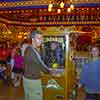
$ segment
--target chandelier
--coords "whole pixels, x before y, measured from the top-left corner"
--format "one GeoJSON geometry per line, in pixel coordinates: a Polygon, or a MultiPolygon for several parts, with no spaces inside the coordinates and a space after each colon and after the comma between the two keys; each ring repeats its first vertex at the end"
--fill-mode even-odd
{"type": "MultiPolygon", "coordinates": [[[[62,9],[66,7],[66,0],[53,0],[55,1],[51,1],[48,6],[48,11],[51,12],[53,12],[51,11],[55,8],[57,8],[57,13],[61,13],[62,9]]],[[[70,11],[74,10],[74,5],[72,0],[69,1],[69,6],[67,10],[68,12],[72,12],[70,11]]]]}

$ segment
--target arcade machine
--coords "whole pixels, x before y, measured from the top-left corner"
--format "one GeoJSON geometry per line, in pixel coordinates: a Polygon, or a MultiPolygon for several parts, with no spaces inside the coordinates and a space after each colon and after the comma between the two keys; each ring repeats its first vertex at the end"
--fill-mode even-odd
{"type": "Polygon", "coordinates": [[[70,100],[70,98],[75,87],[75,68],[74,63],[71,59],[72,49],[71,51],[70,44],[70,37],[67,33],[66,35],[51,34],[49,35],[44,35],[44,43],[42,47],[42,57],[44,61],[48,66],[51,71],[51,74],[43,74],[42,77],[43,96],[43,100],[70,100]]]}

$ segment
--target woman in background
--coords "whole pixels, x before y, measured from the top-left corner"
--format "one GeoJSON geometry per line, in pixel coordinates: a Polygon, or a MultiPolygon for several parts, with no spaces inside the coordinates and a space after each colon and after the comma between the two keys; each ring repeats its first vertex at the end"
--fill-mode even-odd
{"type": "Polygon", "coordinates": [[[14,57],[14,66],[13,70],[14,74],[14,78],[13,85],[16,87],[20,85],[22,77],[23,72],[24,60],[22,55],[21,57],[21,51],[19,49],[18,51],[14,57]]]}

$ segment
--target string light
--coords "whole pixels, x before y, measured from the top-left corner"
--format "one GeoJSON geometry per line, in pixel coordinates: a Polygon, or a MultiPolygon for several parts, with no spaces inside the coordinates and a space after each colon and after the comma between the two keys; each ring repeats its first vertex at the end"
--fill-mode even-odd
{"type": "Polygon", "coordinates": [[[72,3],[70,6],[71,10],[74,10],[74,5],[72,3]]]}
{"type": "MultiPolygon", "coordinates": [[[[56,2],[52,3],[50,1],[50,4],[48,6],[48,11],[51,12],[52,11],[54,6],[56,7],[58,7],[57,12],[57,13],[61,13],[61,10],[62,12],[65,5],[65,4],[62,0],[61,2],[57,3],[59,2],[54,3],[56,2]],[[57,6],[55,6],[55,5],[56,5],[57,6]],[[59,7],[60,7],[60,8],[59,9],[59,7]]],[[[70,11],[74,10],[74,8],[75,8],[73,3],[72,0],[70,1],[70,5],[68,9],[67,10],[68,12],[72,12],[70,11]]]]}
{"type": "Polygon", "coordinates": [[[52,10],[52,8],[48,8],[48,11],[51,12],[52,10]]]}
{"type": "Polygon", "coordinates": [[[53,6],[53,4],[49,4],[49,8],[52,8],[53,6]]]}
{"type": "Polygon", "coordinates": [[[65,6],[64,2],[61,2],[60,4],[60,8],[64,8],[64,4],[65,6]]]}
{"type": "Polygon", "coordinates": [[[53,4],[50,3],[48,6],[48,11],[51,12],[52,10],[53,4]]]}

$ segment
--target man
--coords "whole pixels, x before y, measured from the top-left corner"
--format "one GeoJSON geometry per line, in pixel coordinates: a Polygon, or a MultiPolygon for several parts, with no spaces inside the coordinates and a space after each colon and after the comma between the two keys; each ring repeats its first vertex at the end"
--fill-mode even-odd
{"type": "Polygon", "coordinates": [[[28,46],[25,50],[24,55],[24,65],[25,63],[24,72],[23,83],[25,94],[25,100],[42,100],[43,96],[42,98],[42,94],[41,79],[41,71],[45,73],[48,73],[49,71],[48,67],[45,65],[40,56],[37,50],[37,48],[41,45],[42,41],[42,34],[40,32],[36,31],[32,32],[32,33],[30,37],[32,40],[32,45],[28,46]]]}
{"type": "Polygon", "coordinates": [[[97,47],[92,47],[91,52],[90,50],[91,55],[91,59],[88,63],[84,64],[81,74],[79,84],[80,82],[79,87],[83,86],[85,90],[86,94],[86,100],[100,100],[100,64],[99,51],[97,47]]]}

